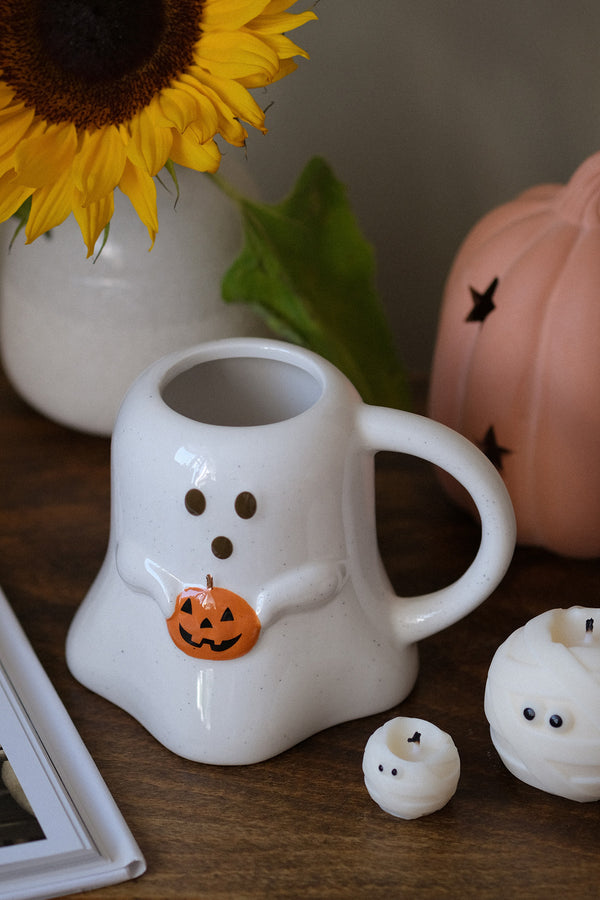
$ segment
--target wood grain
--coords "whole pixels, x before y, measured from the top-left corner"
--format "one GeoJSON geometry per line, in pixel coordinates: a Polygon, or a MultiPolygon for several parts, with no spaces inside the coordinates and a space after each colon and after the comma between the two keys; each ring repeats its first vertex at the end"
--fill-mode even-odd
{"type": "MultiPolygon", "coordinates": [[[[598,606],[600,562],[561,559],[534,548],[518,548],[508,574],[493,596],[464,621],[421,643],[421,674],[413,694],[398,707],[383,714],[330,728],[266,763],[244,767],[203,766],[179,758],[162,747],[125,713],[77,684],[66,668],[63,646],[70,621],[103,560],[108,535],[110,502],[109,442],[59,427],[28,408],[0,377],[2,495],[0,501],[0,582],[148,860],[148,872],[136,881],[94,892],[98,900],[125,898],[246,898],[511,897],[545,898],[552,893],[582,898],[598,894],[600,803],[577,804],[536,791],[513,778],[501,764],[490,741],[482,704],[487,668],[495,649],[514,629],[545,609],[576,604],[598,606]],[[455,798],[440,812],[408,823],[386,815],[371,801],[362,783],[361,760],[365,742],[376,727],[399,713],[428,719],[453,735],[461,756],[461,778],[455,798]]],[[[407,596],[443,586],[462,572],[476,551],[479,531],[472,521],[447,503],[429,466],[411,458],[382,454],[377,465],[378,531],[382,555],[396,591],[407,596]]]]}

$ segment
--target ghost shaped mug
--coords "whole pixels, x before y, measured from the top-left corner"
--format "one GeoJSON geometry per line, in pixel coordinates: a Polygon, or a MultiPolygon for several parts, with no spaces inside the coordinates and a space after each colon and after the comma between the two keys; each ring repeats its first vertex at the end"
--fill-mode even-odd
{"type": "Polygon", "coordinates": [[[73,674],[87,686],[124,708],[173,752],[200,761],[219,764],[249,764],[275,755],[326,726],[391,708],[410,692],[418,671],[416,642],[464,617],[493,591],[510,563],[515,541],[514,517],[508,494],[496,470],[476,447],[452,430],[415,414],[365,405],[352,385],[336,368],[313,353],[279,341],[241,338],[207,343],[163,358],[146,370],[130,388],[116,421],[112,444],[112,514],[109,544],[103,566],[68,631],[67,658],[73,674]],[[395,596],[379,557],[375,525],[374,454],[381,449],[417,455],[447,470],[467,488],[481,514],[482,534],[478,554],[456,583],[430,594],[406,599],[395,596]]]}

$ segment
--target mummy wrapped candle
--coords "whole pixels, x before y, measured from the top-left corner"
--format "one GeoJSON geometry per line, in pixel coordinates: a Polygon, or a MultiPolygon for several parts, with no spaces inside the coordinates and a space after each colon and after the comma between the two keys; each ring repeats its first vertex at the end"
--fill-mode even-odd
{"type": "Polygon", "coordinates": [[[489,670],[484,703],[492,740],[504,764],[520,780],[544,791],[577,801],[592,801],[600,799],[600,609],[587,609],[578,606],[568,609],[555,609],[538,616],[514,632],[496,651],[489,670]]]}
{"type": "Polygon", "coordinates": [[[460,762],[457,748],[449,735],[427,721],[415,718],[398,717],[389,721],[374,732],[367,741],[363,757],[363,769],[365,785],[371,797],[385,812],[403,819],[413,819],[433,812],[443,807],[455,793],[460,775],[460,762]]]}

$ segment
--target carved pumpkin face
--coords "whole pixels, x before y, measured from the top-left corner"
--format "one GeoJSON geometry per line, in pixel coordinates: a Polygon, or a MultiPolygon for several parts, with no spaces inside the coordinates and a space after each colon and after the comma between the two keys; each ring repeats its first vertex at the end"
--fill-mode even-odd
{"type": "Polygon", "coordinates": [[[196,658],[211,660],[230,660],[246,654],[257,641],[262,626],[256,613],[242,597],[226,589],[213,586],[210,577],[206,588],[191,587],[181,592],[177,597],[175,610],[167,622],[168,631],[176,646],[186,654],[196,658]]]}

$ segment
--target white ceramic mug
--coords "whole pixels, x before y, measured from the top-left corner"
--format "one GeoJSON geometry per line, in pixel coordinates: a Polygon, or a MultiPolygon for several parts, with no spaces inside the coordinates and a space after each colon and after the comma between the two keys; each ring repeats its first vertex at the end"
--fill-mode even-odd
{"type": "Polygon", "coordinates": [[[467,440],[442,425],[411,413],[364,405],[354,387],[335,367],[311,352],[277,341],[243,338],[207,343],[162,359],[145,371],[130,388],[117,419],[112,442],[112,516],[106,559],[68,634],[67,657],[72,673],[87,686],[127,710],[172,751],[201,762],[242,765],[271,757],[326,726],[392,708],[412,690],[418,667],[416,642],[455,622],[481,603],[499,583],[512,557],[516,531],[511,503],[501,478],[485,456],[467,440]],[[373,460],[377,450],[405,452],[428,460],[454,475],[470,493],[481,515],[482,540],[474,562],[454,584],[425,596],[397,598],[380,560],[376,538],[373,460]]]}

